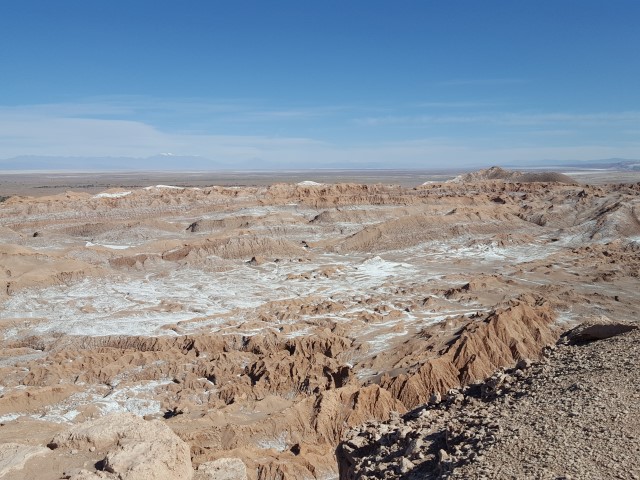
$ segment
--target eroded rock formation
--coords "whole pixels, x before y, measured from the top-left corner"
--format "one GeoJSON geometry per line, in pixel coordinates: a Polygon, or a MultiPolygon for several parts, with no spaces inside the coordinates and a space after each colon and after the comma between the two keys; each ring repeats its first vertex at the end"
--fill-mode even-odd
{"type": "MultiPolygon", "coordinates": [[[[339,475],[334,449],[351,429],[393,419],[425,404],[439,402],[520,361],[535,361],[568,327],[606,315],[625,325],[637,319],[640,184],[589,186],[557,178],[524,178],[486,172],[471,179],[413,187],[347,184],[278,184],[266,187],[147,188],[109,191],[96,195],[69,193],[47,197],[12,197],[0,204],[0,325],[0,442],[14,479],[28,479],[48,461],[47,478],[219,478],[227,470],[232,478],[264,479],[323,478],[339,475]]],[[[587,329],[580,336],[606,335],[602,327],[587,329]]]]}

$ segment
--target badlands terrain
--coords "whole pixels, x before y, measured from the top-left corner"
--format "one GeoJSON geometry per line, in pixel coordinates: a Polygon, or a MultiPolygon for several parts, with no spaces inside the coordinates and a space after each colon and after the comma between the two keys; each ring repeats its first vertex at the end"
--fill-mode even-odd
{"type": "Polygon", "coordinates": [[[328,183],[304,180],[252,186],[144,185],[99,189],[93,185],[65,192],[58,178],[51,190],[30,185],[27,194],[0,194],[0,479],[152,479],[549,478],[609,478],[638,478],[638,427],[637,322],[640,305],[640,178],[625,177],[626,183],[599,183],[595,174],[572,178],[558,173],[519,174],[494,168],[445,181],[381,183],[328,183]],[[599,341],[566,332],[585,322],[606,332],[599,341]]]}

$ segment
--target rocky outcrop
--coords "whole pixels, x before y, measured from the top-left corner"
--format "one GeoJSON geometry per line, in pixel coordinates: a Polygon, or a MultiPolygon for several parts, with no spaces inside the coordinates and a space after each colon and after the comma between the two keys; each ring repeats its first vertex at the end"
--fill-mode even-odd
{"type": "Polygon", "coordinates": [[[537,358],[544,346],[555,343],[558,333],[553,328],[554,315],[549,306],[535,301],[532,305],[523,300],[517,300],[513,305],[498,309],[482,318],[472,321],[465,325],[439,356],[428,360],[408,373],[392,377],[384,376],[380,385],[387,389],[409,409],[428,402],[433,393],[442,395],[450,389],[459,387],[487,377],[497,368],[514,365],[521,358],[537,358]]]}
{"type": "Polygon", "coordinates": [[[0,478],[6,479],[10,479],[12,473],[23,468],[28,461],[34,457],[41,456],[45,456],[49,454],[50,450],[44,447],[31,445],[27,445],[15,443],[4,443],[0,445],[0,478]]]}
{"type": "Polygon", "coordinates": [[[572,329],[562,336],[570,344],[578,345],[594,341],[606,339],[615,336],[638,329],[639,325],[626,322],[615,321],[603,316],[598,318],[589,320],[572,329]]]}
{"type": "Polygon", "coordinates": [[[262,256],[270,258],[288,258],[306,255],[301,246],[282,239],[274,239],[248,235],[249,236],[214,239],[209,239],[175,247],[161,253],[162,259],[168,261],[194,260],[197,256],[215,255],[222,258],[231,259],[241,259],[262,256]]]}
{"type": "Polygon", "coordinates": [[[396,186],[374,185],[365,185],[345,183],[341,184],[301,185],[276,184],[269,187],[264,198],[270,202],[284,202],[294,200],[316,208],[324,208],[345,205],[408,205],[419,203],[420,199],[405,189],[396,186]]]}
{"type": "MultiPolygon", "coordinates": [[[[640,361],[639,332],[635,329],[575,346],[563,340],[547,349],[539,361],[521,360],[515,368],[501,369],[483,382],[448,392],[439,403],[422,406],[403,416],[394,416],[386,422],[372,422],[348,431],[337,450],[341,480],[364,479],[400,479],[537,478],[634,478],[640,470],[640,461],[635,453],[640,447],[640,405],[637,401],[639,378],[635,369],[628,367],[640,361]]],[[[567,335],[566,339],[588,327],[581,326],[567,335]]]]}
{"type": "Polygon", "coordinates": [[[193,476],[188,445],[175,436],[171,438],[154,437],[150,440],[145,441],[122,439],[114,449],[110,450],[104,460],[104,470],[117,475],[118,479],[127,480],[159,480],[163,479],[188,480],[193,476]]]}
{"type": "Polygon", "coordinates": [[[552,182],[569,184],[573,184],[577,183],[574,179],[561,173],[548,171],[546,172],[523,172],[508,170],[495,166],[486,169],[461,175],[449,181],[453,183],[467,183],[496,180],[523,183],[530,183],[534,182],[547,183],[552,182]]]}
{"type": "Polygon", "coordinates": [[[393,398],[389,392],[375,385],[364,387],[352,386],[330,391],[316,397],[313,401],[309,400],[307,405],[312,406],[312,412],[310,426],[316,431],[318,436],[331,446],[341,437],[345,427],[358,425],[370,420],[381,419],[388,419],[393,412],[405,412],[406,410],[403,404],[393,398]]]}
{"type": "Polygon", "coordinates": [[[170,428],[160,421],[146,421],[134,415],[128,414],[114,414],[76,425],[54,437],[49,445],[51,449],[84,450],[94,449],[107,452],[101,464],[102,470],[111,474],[119,480],[190,480],[193,475],[189,446],[176,436],[170,428]]]}
{"type": "Polygon", "coordinates": [[[0,244],[0,282],[0,298],[11,295],[26,288],[42,288],[55,285],[62,285],[81,280],[89,276],[100,276],[105,273],[103,269],[84,261],[66,258],[57,253],[44,253],[15,245],[0,244]]]}
{"type": "Polygon", "coordinates": [[[369,252],[410,247],[428,242],[435,242],[452,241],[467,235],[490,235],[494,237],[517,233],[525,228],[530,228],[517,215],[517,211],[510,206],[502,207],[498,213],[495,209],[477,208],[470,209],[460,208],[450,212],[434,211],[414,211],[409,214],[364,227],[359,231],[336,243],[334,247],[337,251],[360,251],[369,252]]]}
{"type": "Polygon", "coordinates": [[[199,465],[195,473],[194,480],[247,480],[247,470],[245,465],[239,458],[221,458],[214,461],[206,462],[199,465]]]}

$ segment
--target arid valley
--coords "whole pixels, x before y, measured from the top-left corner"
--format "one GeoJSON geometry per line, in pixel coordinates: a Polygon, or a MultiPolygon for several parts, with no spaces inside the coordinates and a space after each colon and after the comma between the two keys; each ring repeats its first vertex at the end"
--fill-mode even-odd
{"type": "Polygon", "coordinates": [[[102,187],[82,178],[34,180],[4,175],[0,214],[0,477],[10,479],[159,479],[568,478],[639,478],[640,401],[637,375],[615,376],[638,365],[637,325],[640,308],[640,179],[639,173],[518,173],[495,168],[463,175],[426,179],[399,172],[392,174],[303,176],[212,185],[214,179],[102,178],[102,187]],[[576,462],[536,450],[536,438],[560,439],[567,431],[575,441],[601,446],[598,454],[567,447],[576,462]],[[544,417],[545,431],[512,430],[508,420],[518,414],[544,417]],[[598,397],[584,385],[605,388],[602,398],[611,408],[596,415],[582,399],[598,397]],[[579,330],[587,325],[599,332],[597,343],[579,330]],[[540,463],[530,471],[514,452],[540,463]],[[606,425],[603,438],[583,428],[606,425]],[[617,455],[613,467],[604,451],[617,455]],[[574,358],[582,359],[571,374],[574,358]]]}

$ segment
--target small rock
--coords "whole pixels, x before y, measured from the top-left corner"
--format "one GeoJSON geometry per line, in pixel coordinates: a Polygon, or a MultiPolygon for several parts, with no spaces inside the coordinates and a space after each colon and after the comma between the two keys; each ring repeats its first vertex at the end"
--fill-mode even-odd
{"type": "Polygon", "coordinates": [[[450,460],[450,456],[449,455],[445,450],[441,449],[440,449],[438,453],[438,457],[440,462],[447,462],[450,460]]]}
{"type": "Polygon", "coordinates": [[[401,461],[400,462],[400,469],[401,473],[407,473],[411,471],[415,467],[414,463],[405,457],[402,457],[401,461]]]}
{"type": "Polygon", "coordinates": [[[253,266],[256,266],[264,264],[266,261],[266,259],[262,256],[258,255],[253,257],[246,263],[253,266]]]}
{"type": "Polygon", "coordinates": [[[348,441],[347,444],[356,449],[357,449],[361,448],[367,444],[367,440],[364,437],[360,436],[356,436],[348,441]]]}
{"type": "Polygon", "coordinates": [[[399,423],[400,419],[400,413],[396,411],[392,411],[390,412],[389,413],[389,420],[390,424],[395,425],[399,423]]]}
{"type": "Polygon", "coordinates": [[[405,456],[410,457],[412,457],[420,452],[423,445],[423,443],[422,439],[418,438],[417,439],[413,439],[409,444],[405,451],[405,456]]]}
{"type": "Polygon", "coordinates": [[[532,366],[532,362],[531,360],[527,358],[522,358],[524,359],[519,360],[517,364],[516,363],[516,368],[521,370],[525,370],[531,367],[532,366]]]}

